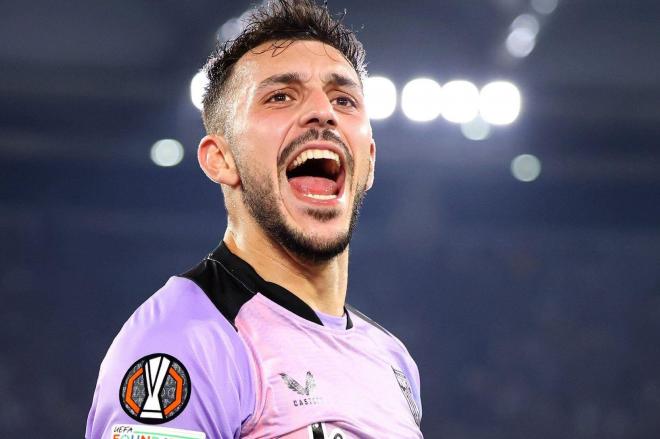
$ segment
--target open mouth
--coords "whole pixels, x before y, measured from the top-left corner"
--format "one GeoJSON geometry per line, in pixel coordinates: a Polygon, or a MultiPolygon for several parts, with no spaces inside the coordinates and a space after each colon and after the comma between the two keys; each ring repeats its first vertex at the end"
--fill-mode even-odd
{"type": "Polygon", "coordinates": [[[289,183],[295,192],[302,196],[316,200],[325,201],[336,199],[340,194],[343,185],[344,175],[343,169],[339,155],[333,151],[325,149],[307,149],[300,153],[290,164],[287,169],[286,174],[289,183]]]}

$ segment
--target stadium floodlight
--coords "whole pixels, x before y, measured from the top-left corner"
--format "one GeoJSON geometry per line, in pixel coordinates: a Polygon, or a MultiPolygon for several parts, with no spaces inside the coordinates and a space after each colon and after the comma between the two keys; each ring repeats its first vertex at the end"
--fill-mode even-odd
{"type": "Polygon", "coordinates": [[[397,98],[396,88],[393,82],[385,77],[376,76],[367,78],[364,84],[364,90],[366,109],[370,119],[384,119],[390,116],[395,111],[397,98]]]}
{"type": "Polygon", "coordinates": [[[184,154],[184,149],[181,143],[174,139],[163,139],[154,143],[151,149],[150,154],[151,159],[156,165],[164,167],[169,167],[177,165],[182,161],[184,154]]]}
{"type": "Polygon", "coordinates": [[[206,74],[202,69],[199,72],[195,74],[191,81],[190,86],[190,94],[191,100],[194,106],[200,110],[204,109],[203,108],[203,97],[205,89],[208,83],[208,79],[206,74]]]}
{"type": "Polygon", "coordinates": [[[513,83],[506,81],[495,81],[488,84],[481,89],[480,96],[480,113],[482,118],[487,122],[493,125],[506,125],[511,123],[516,120],[520,113],[521,107],[521,96],[519,90],[513,83]]]}
{"type": "Polygon", "coordinates": [[[524,13],[518,16],[514,19],[511,25],[511,30],[520,29],[527,29],[535,37],[538,33],[540,29],[540,24],[537,18],[533,15],[524,13]]]}
{"type": "Polygon", "coordinates": [[[410,119],[414,121],[423,122],[430,121],[438,117],[441,111],[441,86],[434,80],[427,78],[418,78],[412,80],[405,85],[402,91],[401,104],[404,114],[410,119]]]}
{"type": "Polygon", "coordinates": [[[455,80],[447,83],[442,86],[440,95],[441,113],[446,120],[453,123],[465,123],[470,121],[479,115],[479,89],[472,83],[465,80],[455,80]]]}
{"type": "Polygon", "coordinates": [[[516,179],[523,182],[530,182],[536,180],[539,176],[541,172],[541,162],[536,156],[529,154],[523,154],[514,158],[511,163],[511,172],[516,179]]]}
{"type": "Polygon", "coordinates": [[[231,18],[224,23],[218,30],[218,39],[223,42],[235,39],[239,35],[243,29],[242,25],[239,18],[231,18]]]}
{"type": "Polygon", "coordinates": [[[558,0],[531,0],[531,5],[533,9],[537,12],[541,14],[547,15],[553,13],[556,8],[558,4],[558,0]]]}
{"type": "Polygon", "coordinates": [[[484,140],[488,138],[491,132],[491,126],[485,121],[480,117],[475,117],[474,119],[468,122],[461,124],[461,131],[466,138],[470,140],[477,141],[484,140]]]}
{"type": "Polygon", "coordinates": [[[505,43],[507,51],[514,57],[519,58],[523,58],[529,55],[536,45],[536,37],[532,30],[522,27],[512,30],[507,38],[505,43]]]}

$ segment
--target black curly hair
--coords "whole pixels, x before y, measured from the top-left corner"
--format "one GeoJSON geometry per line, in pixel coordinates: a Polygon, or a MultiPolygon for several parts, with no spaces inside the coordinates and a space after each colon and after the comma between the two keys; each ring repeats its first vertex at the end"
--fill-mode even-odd
{"type": "Polygon", "coordinates": [[[227,129],[227,85],[237,61],[249,51],[266,42],[273,42],[273,48],[284,48],[298,40],[316,40],[334,47],[346,58],[353,67],[361,81],[366,77],[365,52],[354,32],[341,23],[347,11],[333,19],[325,1],[322,7],[313,0],[271,0],[266,5],[254,8],[246,20],[244,29],[240,35],[234,39],[223,43],[219,41],[204,68],[209,80],[203,99],[203,120],[207,133],[225,133],[227,129]]]}

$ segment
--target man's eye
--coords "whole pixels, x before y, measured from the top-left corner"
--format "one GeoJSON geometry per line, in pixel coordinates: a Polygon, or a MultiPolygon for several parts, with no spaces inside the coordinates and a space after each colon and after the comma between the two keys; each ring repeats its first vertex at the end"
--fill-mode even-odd
{"type": "Polygon", "coordinates": [[[357,107],[356,102],[352,99],[346,96],[341,96],[335,99],[335,100],[338,105],[343,106],[348,106],[357,107]]]}
{"type": "Polygon", "coordinates": [[[277,92],[269,97],[268,102],[285,102],[292,99],[291,98],[288,94],[287,94],[283,92],[277,92]]]}

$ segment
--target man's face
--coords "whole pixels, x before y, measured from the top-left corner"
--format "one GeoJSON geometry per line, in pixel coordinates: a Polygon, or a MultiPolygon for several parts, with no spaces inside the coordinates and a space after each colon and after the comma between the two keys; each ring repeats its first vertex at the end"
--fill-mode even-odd
{"type": "Polygon", "coordinates": [[[342,252],[348,244],[364,192],[371,185],[375,152],[370,124],[364,106],[364,100],[358,77],[354,69],[338,50],[317,41],[295,41],[279,44],[276,50],[271,42],[260,46],[240,59],[235,66],[235,99],[230,114],[228,139],[235,157],[241,181],[242,199],[250,214],[271,238],[303,259],[310,261],[325,261],[342,252]]]}

